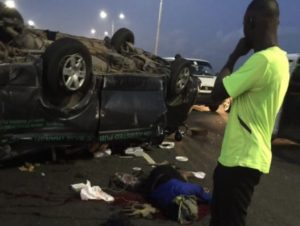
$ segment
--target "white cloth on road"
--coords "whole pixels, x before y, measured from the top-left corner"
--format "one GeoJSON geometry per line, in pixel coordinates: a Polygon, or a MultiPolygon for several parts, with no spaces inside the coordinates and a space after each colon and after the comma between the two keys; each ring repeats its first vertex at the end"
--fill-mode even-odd
{"type": "Polygon", "coordinates": [[[107,202],[112,202],[114,201],[114,197],[105,192],[98,186],[91,186],[91,184],[89,180],[88,179],[86,184],[80,183],[71,185],[72,189],[77,192],[81,192],[80,193],[81,200],[103,200],[107,202]]]}

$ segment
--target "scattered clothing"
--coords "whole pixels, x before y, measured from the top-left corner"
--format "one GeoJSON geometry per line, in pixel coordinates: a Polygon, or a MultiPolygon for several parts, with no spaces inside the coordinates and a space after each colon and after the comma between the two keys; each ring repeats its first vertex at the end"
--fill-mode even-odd
{"type": "Polygon", "coordinates": [[[105,192],[98,186],[91,186],[90,180],[89,182],[88,180],[86,184],[81,183],[79,184],[74,184],[70,186],[76,191],[80,191],[80,196],[82,200],[103,200],[107,202],[112,202],[114,201],[114,197],[105,192]]]}
{"type": "Polygon", "coordinates": [[[34,164],[26,162],[23,166],[19,167],[18,169],[23,172],[34,172],[36,168],[40,166],[40,164],[34,164]]]}

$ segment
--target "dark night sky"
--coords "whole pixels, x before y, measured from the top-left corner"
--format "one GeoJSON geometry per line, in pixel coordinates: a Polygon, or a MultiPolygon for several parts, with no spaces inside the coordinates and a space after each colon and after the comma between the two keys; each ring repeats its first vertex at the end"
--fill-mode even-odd
{"type": "MultiPolygon", "coordinates": [[[[250,1],[248,0],[164,0],[162,18],[159,49],[158,54],[161,56],[172,56],[176,53],[180,53],[186,57],[204,58],[211,61],[216,70],[219,70],[230,52],[234,48],[235,44],[242,35],[242,19],[245,10],[250,1]]],[[[120,27],[127,27],[134,32],[136,40],[136,46],[140,47],[152,52],[154,51],[158,16],[159,4],[160,0],[15,0],[17,9],[21,12],[25,20],[33,20],[38,28],[54,30],[78,35],[91,36],[90,30],[93,28],[97,30],[96,37],[103,38],[103,34],[105,30],[111,31],[111,24],[114,19],[116,29],[120,27]],[[105,20],[100,20],[99,13],[101,9],[105,9],[109,17],[105,20]],[[122,11],[127,18],[123,21],[118,20],[118,14],[122,11]]],[[[288,52],[300,52],[300,0],[279,0],[281,11],[281,21],[279,33],[280,46],[288,52]]]]}

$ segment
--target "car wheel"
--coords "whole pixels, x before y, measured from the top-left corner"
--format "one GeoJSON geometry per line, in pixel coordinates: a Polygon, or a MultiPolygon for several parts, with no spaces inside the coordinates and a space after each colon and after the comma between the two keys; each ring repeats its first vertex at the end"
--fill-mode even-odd
{"type": "Polygon", "coordinates": [[[218,105],[210,105],[208,106],[210,111],[215,112],[216,112],[219,107],[218,105]]]}
{"type": "Polygon", "coordinates": [[[61,98],[75,94],[84,93],[90,88],[92,80],[92,70],[91,72],[92,65],[91,56],[86,46],[83,45],[80,41],[70,38],[62,38],[54,42],[47,48],[42,57],[43,59],[43,81],[45,89],[50,93],[51,97],[61,98]]]}
{"type": "Polygon", "coordinates": [[[175,60],[171,65],[171,75],[169,87],[169,92],[168,90],[169,97],[173,97],[178,95],[181,94],[186,87],[188,83],[191,74],[190,67],[190,62],[186,60],[181,58],[182,59],[175,60]]]}
{"type": "Polygon", "coordinates": [[[128,45],[127,43],[135,44],[134,43],[134,35],[132,31],[123,27],[115,32],[111,39],[111,45],[116,51],[120,53],[129,51],[128,45]]]}

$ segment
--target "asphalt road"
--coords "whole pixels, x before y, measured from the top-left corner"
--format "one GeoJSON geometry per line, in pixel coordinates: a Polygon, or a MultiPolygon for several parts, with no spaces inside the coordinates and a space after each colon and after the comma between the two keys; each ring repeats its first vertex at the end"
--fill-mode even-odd
{"type": "MultiPolygon", "coordinates": [[[[86,225],[99,225],[121,209],[120,205],[109,204],[102,201],[81,201],[78,195],[70,189],[69,184],[84,182],[88,179],[94,185],[98,185],[112,195],[112,190],[107,190],[110,177],[116,172],[124,172],[131,173],[133,167],[140,167],[146,172],[150,171],[151,167],[144,158],[115,155],[95,159],[85,155],[78,154],[65,157],[58,156],[57,162],[50,161],[49,153],[41,155],[28,157],[27,161],[41,163],[31,172],[21,172],[18,168],[25,160],[20,161],[8,167],[0,169],[0,226],[34,226],[38,225],[49,226],[62,225],[67,226],[86,225]]],[[[248,226],[295,226],[300,225],[300,196],[299,192],[300,184],[300,147],[284,140],[275,140],[273,147],[273,160],[271,174],[263,176],[260,183],[255,192],[248,216],[248,226]]],[[[182,142],[176,142],[175,148],[170,150],[157,149],[147,152],[155,162],[159,163],[166,160],[175,164],[182,169],[196,171],[202,171],[206,173],[206,177],[202,180],[193,178],[192,181],[211,190],[212,184],[212,175],[219,153],[227,116],[222,112],[212,113],[201,107],[200,111],[193,111],[188,120],[189,129],[182,142]],[[178,155],[188,156],[189,162],[180,162],[174,159],[178,155]]],[[[178,225],[177,223],[161,217],[150,220],[140,219],[131,219],[134,225],[144,226],[157,225],[178,225]]],[[[191,225],[208,225],[208,216],[191,225]]],[[[173,137],[169,137],[168,141],[174,141],[173,137]]]]}

